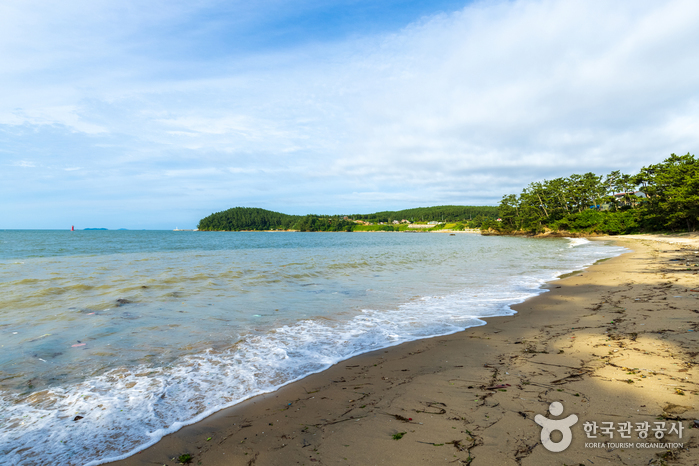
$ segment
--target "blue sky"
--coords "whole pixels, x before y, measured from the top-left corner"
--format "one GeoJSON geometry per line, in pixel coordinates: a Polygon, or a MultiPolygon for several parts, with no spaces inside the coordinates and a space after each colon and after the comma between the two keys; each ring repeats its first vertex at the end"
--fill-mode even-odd
{"type": "Polygon", "coordinates": [[[674,153],[696,153],[699,134],[699,4],[692,1],[473,1],[187,1],[64,1],[5,0],[0,7],[0,228],[191,228],[205,215],[234,206],[253,206],[290,213],[355,213],[443,204],[496,204],[503,194],[519,192],[530,181],[590,171],[602,174],[618,169],[629,173],[674,153]]]}

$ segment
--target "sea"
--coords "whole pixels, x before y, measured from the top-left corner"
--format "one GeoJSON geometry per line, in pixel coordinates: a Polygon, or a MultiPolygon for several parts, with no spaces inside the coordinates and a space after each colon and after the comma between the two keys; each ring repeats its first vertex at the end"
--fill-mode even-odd
{"type": "Polygon", "coordinates": [[[415,340],[453,333],[485,324],[484,318],[514,314],[510,306],[546,291],[541,285],[598,261],[624,253],[626,249],[605,242],[563,238],[539,239],[458,234],[380,232],[362,233],[241,232],[0,230],[0,457],[12,465],[98,465],[135,454],[168,434],[255,395],[269,392],[353,356],[415,340]]]}

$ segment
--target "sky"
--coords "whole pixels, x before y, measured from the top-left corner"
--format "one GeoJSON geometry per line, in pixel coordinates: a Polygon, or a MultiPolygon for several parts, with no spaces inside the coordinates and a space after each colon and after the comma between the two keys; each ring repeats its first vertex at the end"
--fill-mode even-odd
{"type": "Polygon", "coordinates": [[[635,172],[672,154],[697,153],[699,138],[699,1],[606,1],[298,0],[184,0],[66,0],[62,2],[5,0],[0,5],[0,229],[103,228],[155,229],[194,228],[200,218],[235,206],[259,207],[291,214],[351,214],[436,205],[497,205],[504,194],[519,193],[530,182],[578,173],[635,172]]]}

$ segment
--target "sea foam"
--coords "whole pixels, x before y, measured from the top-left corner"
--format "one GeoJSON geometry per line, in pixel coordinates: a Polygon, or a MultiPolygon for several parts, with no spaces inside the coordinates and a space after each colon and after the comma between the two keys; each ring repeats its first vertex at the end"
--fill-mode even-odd
{"type": "Polygon", "coordinates": [[[599,258],[622,254],[623,248],[602,247],[583,239],[574,238],[569,241],[575,251],[550,257],[551,266],[534,270],[523,269],[515,274],[443,295],[423,296],[408,301],[392,309],[365,309],[352,316],[299,320],[295,323],[248,334],[225,349],[209,349],[198,354],[183,357],[168,365],[120,367],[69,385],[47,389],[27,396],[6,393],[2,398],[2,421],[0,447],[8,464],[25,465],[42,464],[50,457],[52,463],[96,465],[127,457],[153,444],[166,435],[222,409],[259,394],[266,393],[356,355],[418,339],[454,333],[470,327],[485,325],[483,318],[514,314],[510,306],[543,292],[541,285],[561,274],[589,265],[599,258]]]}

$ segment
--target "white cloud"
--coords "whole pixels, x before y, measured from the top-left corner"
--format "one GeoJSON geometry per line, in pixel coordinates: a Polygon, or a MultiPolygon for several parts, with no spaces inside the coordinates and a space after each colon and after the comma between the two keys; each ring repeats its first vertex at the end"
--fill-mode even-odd
{"type": "Polygon", "coordinates": [[[90,122],[79,115],[79,111],[75,106],[69,105],[61,105],[63,106],[45,107],[36,107],[21,111],[17,111],[10,113],[0,113],[0,125],[9,125],[13,126],[22,125],[60,125],[69,128],[73,131],[81,132],[87,134],[95,134],[104,133],[107,131],[104,127],[90,122]]]}
{"type": "Polygon", "coordinates": [[[12,164],[14,166],[25,168],[35,168],[37,167],[36,163],[29,161],[19,161],[12,164]]]}

